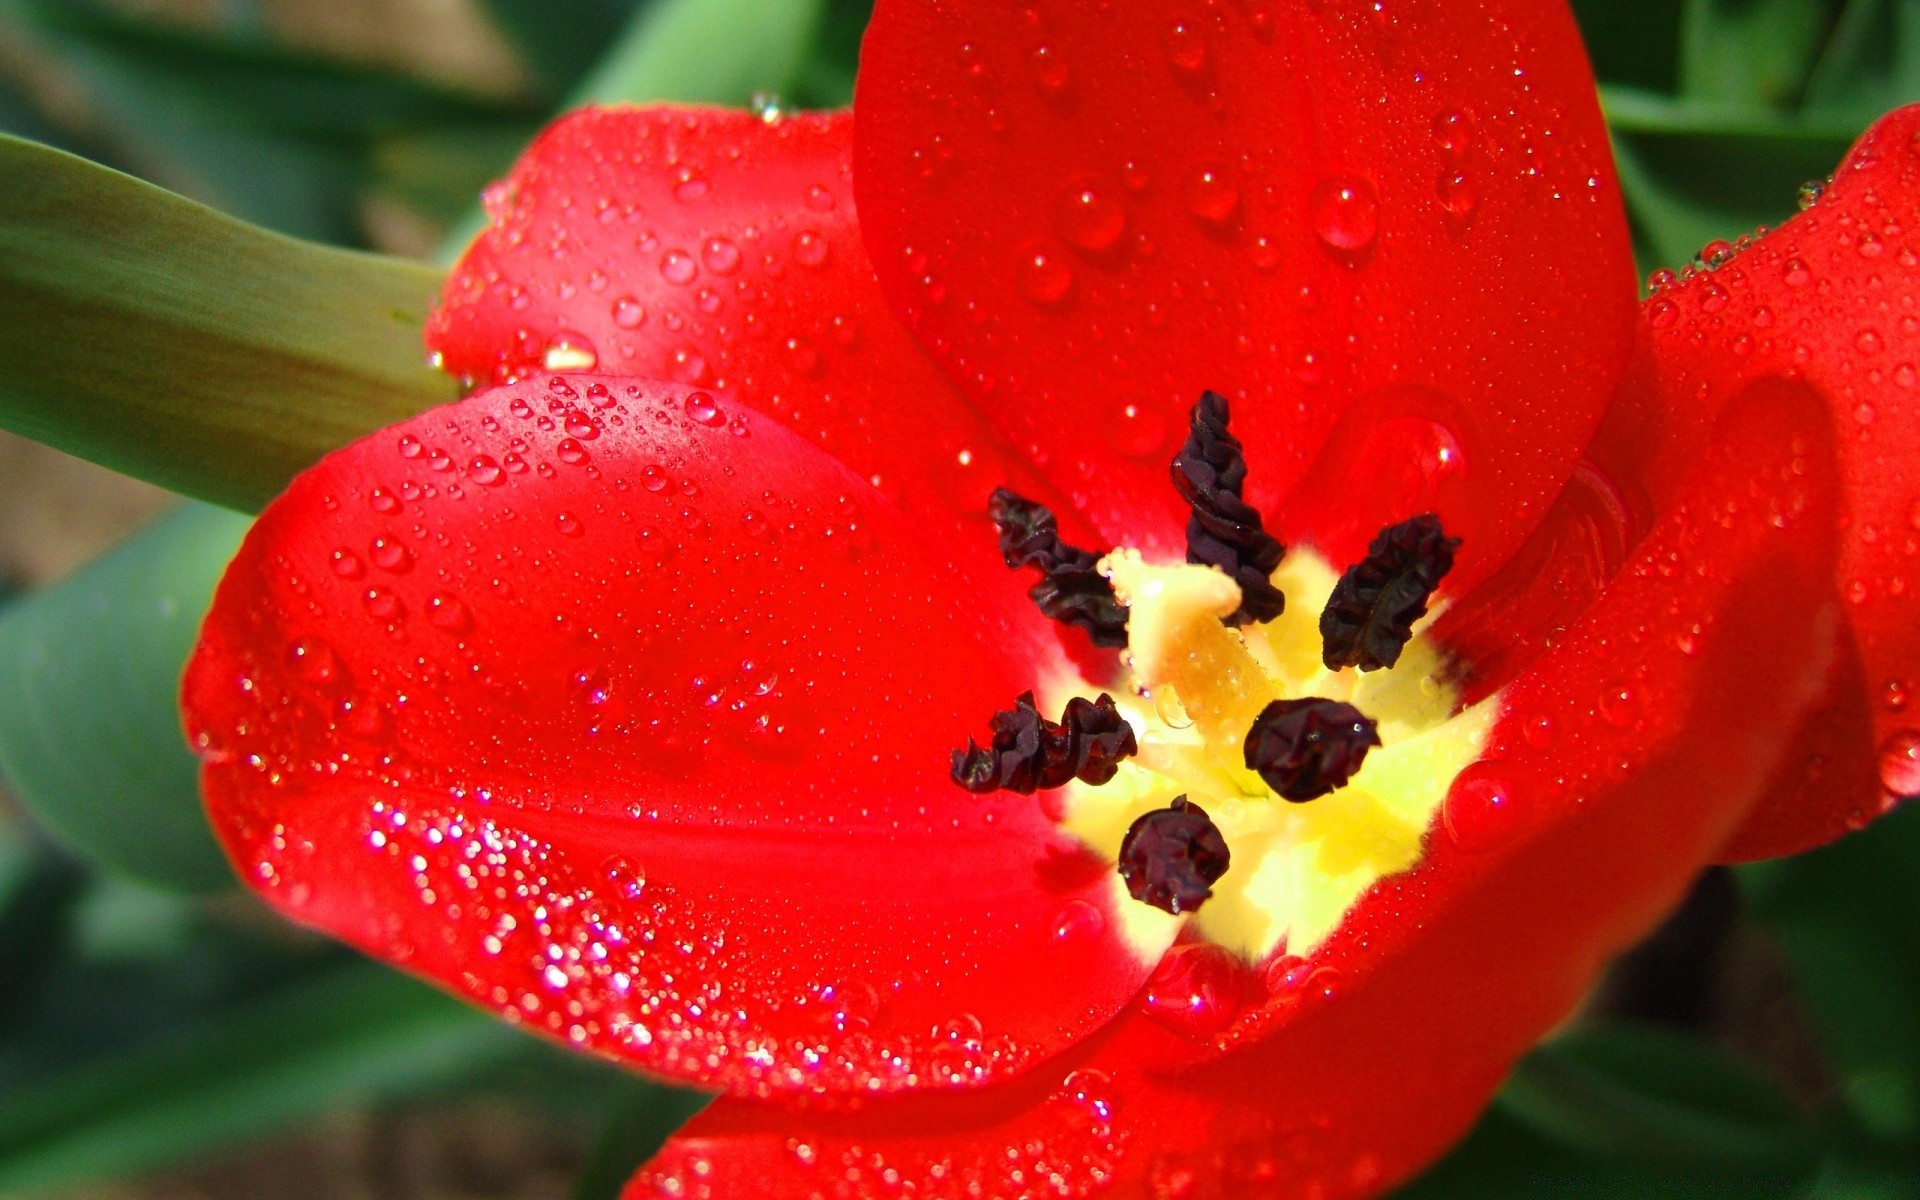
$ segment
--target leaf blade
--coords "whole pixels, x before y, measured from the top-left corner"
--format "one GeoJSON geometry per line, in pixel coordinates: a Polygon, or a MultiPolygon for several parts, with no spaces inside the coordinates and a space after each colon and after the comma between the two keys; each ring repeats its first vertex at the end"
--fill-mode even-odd
{"type": "Polygon", "coordinates": [[[245,225],[150,185],[44,146],[0,135],[0,172],[10,183],[0,194],[0,350],[16,367],[0,385],[0,423],[25,435],[192,496],[243,510],[259,508],[299,471],[335,447],[455,396],[454,384],[424,363],[417,332],[438,289],[439,275],[424,266],[300,242],[245,225]]]}

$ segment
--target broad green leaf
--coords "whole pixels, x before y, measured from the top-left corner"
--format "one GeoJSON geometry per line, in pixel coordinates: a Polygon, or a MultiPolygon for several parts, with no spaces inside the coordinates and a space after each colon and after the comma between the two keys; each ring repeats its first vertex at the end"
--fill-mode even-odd
{"type": "Polygon", "coordinates": [[[1573,0],[1573,7],[1598,78],[1605,83],[1630,86],[1668,93],[1677,88],[1681,6],[1676,0],[1573,0]]]}
{"type": "Polygon", "coordinates": [[[1656,1030],[1616,1026],[1580,1031],[1537,1050],[1518,1066],[1494,1108],[1466,1142],[1424,1178],[1399,1193],[1399,1200],[1465,1200],[1506,1195],[1578,1200],[1784,1199],[1801,1195],[1821,1164],[1822,1145],[1788,1100],[1707,1044],[1656,1030]]]}
{"type": "Polygon", "coordinates": [[[1740,105],[1758,110],[1790,111],[1799,101],[1808,76],[1819,57],[1840,5],[1834,0],[1685,0],[1682,12],[1680,71],[1680,92],[1685,98],[1740,105]]]}
{"type": "Polygon", "coordinates": [[[743,106],[757,93],[781,93],[794,80],[814,38],[825,8],[825,0],[655,0],[630,26],[581,88],[590,99],[661,100],[743,106]]]}
{"type": "Polygon", "coordinates": [[[283,134],[361,140],[384,134],[529,113],[527,107],[444,88],[398,72],[336,61],[283,48],[261,39],[201,35],[178,25],[138,19],[88,0],[7,0],[27,14],[59,50],[82,53],[94,68],[140,86],[151,99],[198,125],[238,127],[283,134]]]}
{"type": "Polygon", "coordinates": [[[526,62],[537,72],[553,96],[568,94],[615,40],[634,12],[651,0],[481,0],[496,26],[512,41],[526,62]]]}
{"type": "Polygon", "coordinates": [[[0,1092],[0,1195],[76,1185],[161,1164],[348,1105],[421,1093],[476,1074],[527,1051],[522,1035],[429,988],[376,965],[356,962],[263,997],[214,1011],[152,1043],[69,1070],[38,1077],[0,1092]]]}
{"type": "Polygon", "coordinates": [[[1908,805],[1862,832],[1812,854],[1746,869],[1743,876],[1755,916],[1766,925],[1791,958],[1800,993],[1811,1010],[1845,1098],[1861,1121],[1876,1134],[1920,1149],[1920,868],[1920,806],[1908,805]]]}
{"type": "Polygon", "coordinates": [[[1606,88],[1602,92],[1631,219],[1659,265],[1682,268],[1708,240],[1732,240],[1792,215],[1799,184],[1831,174],[1862,129],[1858,123],[1846,118],[1779,118],[1725,105],[1675,101],[1626,88],[1606,88]]]}
{"type": "Polygon", "coordinates": [[[1823,55],[1811,74],[1804,109],[1810,113],[1840,113],[1866,122],[1894,108],[1920,100],[1920,0],[1849,0],[1823,55]]]}
{"type": "Polygon", "coordinates": [[[230,884],[231,876],[205,822],[198,797],[197,768],[180,731],[177,698],[180,674],[217,580],[247,523],[238,515],[198,505],[181,510],[55,588],[16,601],[0,614],[0,763],[14,789],[47,829],[89,857],[136,877],[171,886],[201,888],[230,884]]]}
{"type": "Polygon", "coordinates": [[[426,365],[418,334],[440,279],[428,268],[391,259],[313,246],[253,228],[150,185],[35,143],[0,136],[0,302],[0,353],[12,366],[0,384],[0,425],[133,475],[230,507],[255,509],[283,488],[292,475],[339,445],[455,396],[453,383],[426,365]]]}
{"type": "Polygon", "coordinates": [[[619,1200],[622,1188],[639,1167],[663,1146],[667,1139],[711,1100],[702,1093],[657,1084],[635,1077],[628,1077],[613,1087],[613,1101],[589,1160],[575,1184],[572,1200],[619,1200]]]}

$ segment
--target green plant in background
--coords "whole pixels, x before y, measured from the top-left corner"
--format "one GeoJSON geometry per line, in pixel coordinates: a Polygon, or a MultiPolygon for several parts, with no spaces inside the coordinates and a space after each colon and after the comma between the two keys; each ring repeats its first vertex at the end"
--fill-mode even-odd
{"type": "MultiPolygon", "coordinates": [[[[264,228],[256,228],[27,141],[0,139],[0,381],[0,425],[236,511],[251,511],[328,448],[453,394],[421,361],[416,332],[439,273],[417,263],[287,240],[282,233],[353,248],[369,198],[395,199],[458,245],[476,192],[563,101],[667,98],[745,104],[762,92],[808,107],[847,101],[865,8],[854,0],[488,0],[485,9],[528,67],[525,95],[478,97],[392,71],[345,65],[276,45],[243,3],[220,32],[188,33],[102,5],[0,0],[0,37],[78,89],[84,123],[0,73],[0,128],[125,169],[264,228]],[[86,340],[104,328],[121,340],[109,353],[86,340]]],[[[608,1196],[700,1099],[566,1059],[423,987],[336,950],[265,934],[220,905],[231,881],[203,820],[173,704],[178,674],[215,580],[246,526],[237,512],[194,503],[64,584],[11,602],[0,619],[0,763],[36,823],[0,831],[0,1194],[34,1192],[173,1163],[336,1107],[501,1085],[606,1129],[579,1196],[608,1196]]],[[[1742,871],[1753,913],[1788,954],[1835,1082],[1812,1110],[1701,1037],[1616,1024],[1580,1027],[1528,1059],[1478,1133],[1408,1196],[1920,1197],[1920,814],[1906,812],[1817,855],[1742,871]]],[[[1581,0],[1643,261],[1679,269],[1708,241],[1734,238],[1790,214],[1799,184],[1824,176],[1874,115],[1920,96],[1920,3],[1910,0],[1581,0]]]]}

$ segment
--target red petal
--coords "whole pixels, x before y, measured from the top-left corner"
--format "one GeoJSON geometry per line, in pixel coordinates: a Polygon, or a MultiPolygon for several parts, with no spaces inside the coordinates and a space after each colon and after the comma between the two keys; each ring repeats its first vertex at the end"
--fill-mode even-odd
{"type": "Polygon", "coordinates": [[[1455,586],[1466,587],[1502,562],[1546,509],[1589,437],[1629,355],[1633,285],[1628,241],[1590,70],[1564,4],[1509,0],[1175,6],[1146,2],[1009,6],[881,0],[866,39],[859,84],[855,181],[869,247],[888,295],[934,355],[1113,539],[1178,546],[1181,521],[1166,476],[1188,410],[1205,387],[1239,400],[1235,429],[1249,444],[1251,499],[1274,514],[1325,449],[1327,466],[1286,506],[1286,530],[1350,562],[1385,522],[1435,507],[1467,543],[1455,586]]]}
{"type": "Polygon", "coordinates": [[[1617,413],[1609,418],[1596,451],[1621,478],[1643,478],[1655,504],[1669,494],[1724,404],[1752,380],[1775,374],[1807,380],[1828,398],[1839,437],[1845,527],[1837,576],[1852,637],[1845,664],[1853,678],[1836,680],[1832,701],[1799,739],[1803,751],[1729,853],[1740,860],[1807,850],[1872,819],[1899,796],[1920,793],[1920,721],[1908,708],[1910,693],[1920,685],[1920,359],[1920,137],[1920,106],[1886,118],[1861,141],[1818,203],[1720,266],[1653,297],[1643,311],[1641,354],[1617,413]]]}
{"type": "Polygon", "coordinates": [[[491,223],[458,264],[427,330],[427,342],[455,374],[499,383],[558,366],[674,380],[740,397],[824,448],[920,519],[967,523],[976,544],[966,554],[985,565],[994,548],[986,497],[1002,483],[1045,499],[1019,457],[1009,454],[890,313],[865,255],[850,189],[851,114],[809,114],[769,123],[750,113],[717,108],[585,108],[546,131],[488,197],[491,223]]]}
{"type": "Polygon", "coordinates": [[[1758,795],[1783,737],[1818,689],[1831,645],[1832,456],[1817,398],[1784,386],[1755,395],[1603,601],[1569,639],[1508,690],[1490,761],[1472,767],[1449,801],[1448,826],[1418,870],[1384,883],[1313,961],[1279,960],[1247,984],[1268,994],[1217,1043],[1225,1052],[1182,1070],[1164,1066],[1197,1051],[1142,1008],[1043,1072],[972,1098],[878,1102],[865,1114],[819,1117],[724,1101],[695,1123],[629,1189],[628,1196],[861,1196],[893,1188],[922,1197],[1172,1195],[1193,1199],[1336,1200],[1377,1195],[1432,1160],[1471,1123],[1516,1057],[1575,1005],[1606,958],[1645,932],[1679,896],[1758,795]]]}
{"type": "Polygon", "coordinates": [[[1017,582],[975,586],[946,568],[945,551],[844,467],[765,417],[670,385],[544,375],[416,418],[327,458],[263,514],[222,585],[186,682],[185,701],[214,820],[243,875],[280,909],[538,1030],[661,1072],[738,1092],[875,1092],[997,1079],[1069,1045],[1127,1001],[1147,972],[1105,921],[1107,874],[1058,835],[1030,798],[968,796],[946,779],[948,752],[1036,679],[1057,652],[1032,630],[1017,582]]]}

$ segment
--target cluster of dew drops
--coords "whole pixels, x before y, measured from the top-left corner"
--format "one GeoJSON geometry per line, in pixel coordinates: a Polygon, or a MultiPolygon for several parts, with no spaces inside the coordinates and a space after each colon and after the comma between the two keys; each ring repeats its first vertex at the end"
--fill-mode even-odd
{"type": "MultiPolygon", "coordinates": [[[[1696,283],[1699,309],[1710,317],[1726,311],[1733,300],[1730,291],[1713,277],[1740,261],[1743,254],[1772,231],[1764,226],[1733,241],[1715,240],[1702,247],[1692,263],[1678,272],[1664,268],[1653,271],[1647,282],[1649,323],[1656,329],[1672,329],[1681,317],[1678,292],[1696,283]]],[[[1902,727],[1884,737],[1878,749],[1878,770],[1887,805],[1920,795],[1920,728],[1902,727]]],[[[1856,330],[1852,342],[1865,378],[1876,386],[1889,380],[1901,390],[1920,387],[1920,364],[1902,360],[1889,367],[1879,361],[1889,345],[1883,330],[1868,322],[1856,330]]],[[[1870,262],[1897,254],[1900,265],[1910,269],[1920,264],[1912,247],[1894,250],[1904,232],[1897,219],[1886,225],[1865,222],[1849,236],[1855,252],[1870,262]]],[[[1789,289],[1826,296],[1828,290],[1804,257],[1789,253],[1777,264],[1789,289]]],[[[1912,682],[1901,677],[1881,681],[1876,703],[1888,714],[1904,714],[1910,702],[1912,682]]],[[[1816,210],[1834,182],[1831,178],[1806,182],[1797,192],[1797,206],[1803,214],[1816,210]]],[[[1862,438],[1870,434],[1878,413],[1872,404],[1862,400],[1850,412],[1862,438]]],[[[1910,553],[1920,553],[1920,498],[1916,498],[1909,514],[1906,535],[1910,553]]],[[[1775,326],[1778,317],[1767,305],[1755,306],[1750,319],[1760,338],[1775,326]]],[[[1856,604],[1868,601],[1875,585],[1863,577],[1847,584],[1846,598],[1856,604]]],[[[1737,355],[1753,353],[1756,333],[1740,332],[1730,344],[1737,355]]],[[[1909,313],[1900,319],[1908,342],[1920,329],[1920,314],[1909,313]]],[[[1873,543],[1892,535],[1871,526],[1860,531],[1861,540],[1873,543]]],[[[1903,593],[1907,585],[1903,577],[1880,581],[1893,596],[1903,593]]],[[[1877,813],[1863,811],[1854,820],[1862,825],[1877,813]]],[[[1920,156],[1920,140],[1908,148],[1920,156]]],[[[1809,763],[1808,770],[1818,772],[1822,764],[1809,763]]]]}

